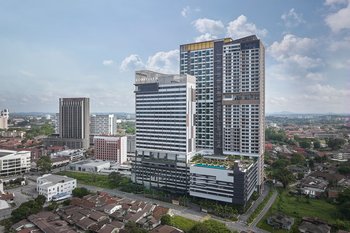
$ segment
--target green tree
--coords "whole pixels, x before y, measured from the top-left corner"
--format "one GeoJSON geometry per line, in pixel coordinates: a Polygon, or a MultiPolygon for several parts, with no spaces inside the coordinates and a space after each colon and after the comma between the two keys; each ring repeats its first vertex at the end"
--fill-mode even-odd
{"type": "Polygon", "coordinates": [[[43,195],[39,195],[35,198],[35,202],[42,206],[46,201],[46,197],[43,195]]]}
{"type": "Polygon", "coordinates": [[[337,150],[341,148],[345,143],[345,140],[344,139],[336,138],[330,138],[327,141],[328,148],[329,147],[333,150],[337,150]]]}
{"type": "Polygon", "coordinates": [[[313,142],[314,149],[319,149],[321,146],[320,142],[321,141],[317,140],[313,142]]]}
{"type": "Polygon", "coordinates": [[[51,171],[52,167],[52,162],[49,156],[42,156],[37,162],[37,168],[43,172],[51,171]]]}
{"type": "Polygon", "coordinates": [[[16,209],[12,211],[11,216],[12,220],[14,223],[24,219],[31,215],[31,214],[35,214],[41,211],[46,200],[45,196],[41,195],[39,195],[36,199],[28,201],[23,203],[16,209]]]}
{"type": "Polygon", "coordinates": [[[342,165],[337,169],[340,174],[346,175],[350,174],[350,166],[348,165],[342,165]]]}
{"type": "Polygon", "coordinates": [[[340,205],[339,206],[339,211],[344,219],[350,219],[350,201],[346,201],[348,202],[345,202],[340,205]]]}
{"type": "Polygon", "coordinates": [[[171,225],[171,216],[167,214],[165,216],[164,214],[161,218],[161,224],[164,225],[171,225]]]}
{"type": "Polygon", "coordinates": [[[293,182],[295,179],[294,175],[288,170],[286,169],[278,169],[273,172],[273,178],[274,178],[281,182],[284,188],[286,188],[287,187],[289,183],[293,182]]]}
{"type": "Polygon", "coordinates": [[[76,188],[72,191],[72,193],[73,197],[77,197],[81,198],[91,193],[84,187],[78,187],[76,188]]]}
{"type": "Polygon", "coordinates": [[[350,188],[348,188],[344,189],[340,194],[339,192],[338,198],[338,202],[341,204],[346,202],[350,202],[350,188]]]}
{"type": "Polygon", "coordinates": [[[108,176],[108,178],[109,182],[115,186],[115,187],[120,186],[124,186],[130,183],[130,179],[121,175],[119,172],[111,172],[108,176]]]}
{"type": "Polygon", "coordinates": [[[272,165],[272,168],[275,169],[280,169],[285,168],[289,165],[289,161],[285,159],[278,159],[280,160],[276,160],[272,165]]]}
{"type": "Polygon", "coordinates": [[[277,130],[273,128],[267,128],[265,131],[265,139],[268,141],[274,141],[283,142],[287,142],[288,139],[285,133],[282,129],[278,130],[277,130]]]}
{"type": "Polygon", "coordinates": [[[293,164],[304,164],[305,162],[305,158],[302,154],[296,153],[292,155],[291,162],[293,164]]]}
{"type": "Polygon", "coordinates": [[[303,140],[299,142],[300,147],[304,148],[305,149],[310,149],[311,145],[311,143],[310,142],[306,140],[303,140]]]}
{"type": "Polygon", "coordinates": [[[211,219],[209,220],[205,220],[204,222],[196,224],[189,232],[192,233],[228,233],[232,232],[222,223],[211,219]]]}

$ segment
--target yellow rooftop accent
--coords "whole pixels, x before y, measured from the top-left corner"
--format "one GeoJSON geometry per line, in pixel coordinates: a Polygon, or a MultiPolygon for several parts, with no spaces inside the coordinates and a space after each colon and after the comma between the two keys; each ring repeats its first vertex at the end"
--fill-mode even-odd
{"type": "MultiPolygon", "coordinates": [[[[181,47],[181,51],[190,51],[201,50],[211,48],[215,47],[214,46],[214,41],[216,40],[211,40],[213,41],[207,41],[194,43],[182,45],[181,47]]],[[[229,43],[233,41],[231,38],[225,38],[223,39],[224,43],[229,43]]]]}

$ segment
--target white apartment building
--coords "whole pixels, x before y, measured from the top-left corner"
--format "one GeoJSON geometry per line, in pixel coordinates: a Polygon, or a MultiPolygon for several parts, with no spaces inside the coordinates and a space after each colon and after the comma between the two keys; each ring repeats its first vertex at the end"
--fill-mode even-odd
{"type": "Polygon", "coordinates": [[[107,114],[103,115],[91,115],[90,120],[90,130],[92,135],[115,135],[117,127],[116,126],[116,120],[114,116],[114,114],[105,115],[107,114]]]}
{"type": "Polygon", "coordinates": [[[132,170],[132,180],[147,187],[151,186],[161,188],[175,190],[182,192],[188,192],[189,173],[188,163],[195,151],[195,77],[188,75],[169,75],[145,70],[136,72],[135,90],[136,104],[136,146],[135,159],[132,170]]]}
{"type": "Polygon", "coordinates": [[[67,196],[71,195],[73,190],[77,187],[77,180],[66,176],[62,176],[50,174],[46,174],[42,176],[37,178],[37,191],[39,195],[43,195],[46,197],[46,201],[51,201],[63,196],[63,195],[67,195],[67,196]]]}
{"type": "Polygon", "coordinates": [[[8,176],[20,174],[27,172],[29,172],[31,164],[31,152],[29,151],[22,151],[4,150],[0,149],[0,176],[8,176]]]}
{"type": "Polygon", "coordinates": [[[95,148],[94,153],[95,159],[113,161],[122,164],[127,161],[127,138],[126,136],[122,137],[117,137],[99,136],[95,136],[94,139],[94,144],[95,148]]]}
{"type": "Polygon", "coordinates": [[[5,109],[1,111],[0,114],[0,129],[8,129],[8,125],[9,113],[8,109],[5,109]]]}

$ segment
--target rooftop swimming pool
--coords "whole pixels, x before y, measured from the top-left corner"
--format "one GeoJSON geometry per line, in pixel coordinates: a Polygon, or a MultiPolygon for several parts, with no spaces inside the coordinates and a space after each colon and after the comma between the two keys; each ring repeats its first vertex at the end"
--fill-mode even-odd
{"type": "Polygon", "coordinates": [[[195,164],[195,166],[200,167],[210,168],[217,169],[226,170],[226,166],[222,165],[217,165],[203,164],[195,164]]]}

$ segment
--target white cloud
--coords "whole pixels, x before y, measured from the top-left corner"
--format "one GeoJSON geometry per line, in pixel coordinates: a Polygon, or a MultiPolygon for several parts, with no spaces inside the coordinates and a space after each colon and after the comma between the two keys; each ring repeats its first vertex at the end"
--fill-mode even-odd
{"type": "Polygon", "coordinates": [[[325,20],[327,25],[331,28],[332,31],[336,33],[341,31],[342,30],[350,29],[350,0],[348,0],[348,3],[346,7],[341,9],[334,13],[329,14],[326,18],[325,20]]]}
{"type": "Polygon", "coordinates": [[[306,74],[306,78],[314,81],[320,81],[325,79],[324,75],[322,73],[318,72],[311,72],[306,74]]]}
{"type": "Polygon", "coordinates": [[[340,40],[331,42],[329,48],[331,51],[335,51],[347,49],[350,49],[350,36],[343,38],[340,40]]]}
{"type": "Polygon", "coordinates": [[[296,54],[306,54],[306,53],[314,48],[317,41],[314,39],[309,38],[305,37],[304,38],[296,36],[292,34],[288,34],[283,37],[283,38],[281,42],[279,42],[275,41],[268,49],[268,53],[274,57],[274,58],[279,60],[296,54]]]}
{"type": "Polygon", "coordinates": [[[120,66],[120,69],[123,71],[138,69],[141,69],[145,67],[144,62],[143,64],[142,60],[139,55],[135,54],[131,54],[123,60],[120,66]]]}
{"type": "Polygon", "coordinates": [[[217,36],[213,35],[209,33],[204,33],[206,34],[203,34],[195,38],[195,42],[199,42],[212,40],[217,39],[217,36]]]}
{"type": "Polygon", "coordinates": [[[306,22],[303,19],[302,15],[297,13],[293,7],[292,9],[290,9],[288,13],[285,13],[281,15],[281,19],[283,20],[285,25],[288,27],[295,27],[299,25],[300,24],[306,22]]]}
{"type": "Polygon", "coordinates": [[[162,51],[158,52],[153,55],[148,57],[147,62],[143,62],[140,56],[136,54],[133,54],[125,58],[122,62],[120,66],[121,71],[125,71],[129,70],[133,71],[137,69],[148,69],[159,72],[166,73],[178,73],[179,65],[179,50],[171,50],[169,51],[162,51]]]}
{"type": "Polygon", "coordinates": [[[188,6],[187,6],[183,8],[181,12],[181,14],[183,17],[187,17],[190,11],[190,7],[188,6]]]}
{"type": "Polygon", "coordinates": [[[178,73],[179,65],[179,50],[170,50],[172,51],[163,52],[165,51],[158,52],[152,56],[149,57],[146,65],[147,69],[149,69],[160,72],[167,73],[178,73]]]}
{"type": "Polygon", "coordinates": [[[350,89],[346,89],[336,88],[328,84],[323,85],[319,84],[315,84],[317,85],[312,85],[307,87],[306,89],[308,90],[310,94],[321,99],[326,100],[330,100],[334,101],[337,100],[341,100],[343,101],[347,99],[344,97],[350,97],[350,89]]]}
{"type": "Polygon", "coordinates": [[[115,62],[112,60],[104,60],[102,63],[103,65],[108,66],[113,64],[115,62]]]}
{"type": "Polygon", "coordinates": [[[316,46],[319,44],[317,40],[309,38],[304,37],[298,37],[291,34],[286,34],[281,41],[275,41],[267,50],[267,54],[272,57],[276,62],[267,68],[270,77],[277,80],[301,80],[306,77],[310,80],[322,80],[321,74],[316,74],[316,70],[320,68],[323,64],[323,60],[319,57],[315,55],[316,46]]]}
{"type": "Polygon", "coordinates": [[[345,88],[337,88],[334,86],[327,84],[322,85],[314,82],[310,85],[301,85],[299,89],[295,89],[294,93],[277,94],[273,96],[267,96],[266,103],[267,101],[267,107],[269,112],[280,111],[302,112],[307,113],[323,113],[327,112],[344,113],[348,113],[349,111],[347,102],[350,97],[350,90],[345,88]]]}
{"type": "Polygon", "coordinates": [[[247,16],[241,15],[238,18],[230,22],[229,23],[227,27],[227,32],[228,36],[230,36],[234,38],[239,38],[255,34],[256,35],[260,37],[264,37],[267,35],[268,31],[265,29],[259,29],[255,24],[248,22],[247,16]]]}
{"type": "Polygon", "coordinates": [[[324,4],[327,5],[344,4],[348,1],[346,0],[326,0],[324,4]]]}
{"type": "Polygon", "coordinates": [[[285,106],[288,101],[287,98],[283,97],[270,97],[272,98],[268,98],[268,104],[275,106],[285,106]]]}
{"type": "Polygon", "coordinates": [[[224,30],[224,24],[219,20],[214,20],[206,18],[201,18],[196,20],[192,23],[198,32],[203,33],[208,33],[212,34],[217,35],[223,32],[224,30]]]}

